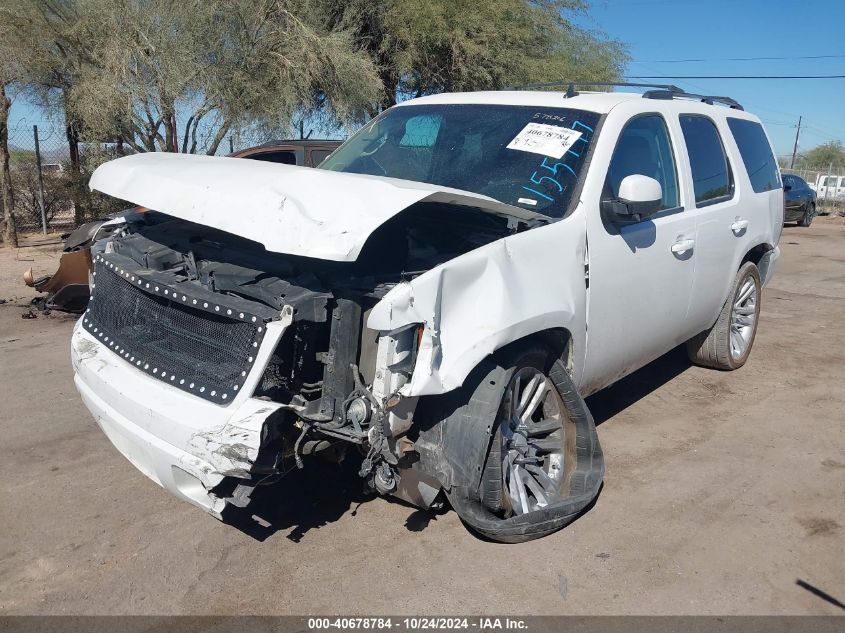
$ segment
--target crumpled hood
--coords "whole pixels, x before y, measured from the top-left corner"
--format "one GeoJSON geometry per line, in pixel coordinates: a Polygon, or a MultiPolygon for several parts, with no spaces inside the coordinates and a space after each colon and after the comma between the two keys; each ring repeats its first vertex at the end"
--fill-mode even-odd
{"type": "Polygon", "coordinates": [[[544,216],[499,202],[486,196],[440,186],[391,178],[351,174],[244,159],[168,153],[143,153],[120,158],[101,165],[90,178],[90,188],[120,199],[182,219],[211,227],[261,243],[268,251],[338,261],[355,261],[370,234],[382,224],[413,204],[424,201],[447,203],[476,208],[499,215],[528,220],[544,216]]]}

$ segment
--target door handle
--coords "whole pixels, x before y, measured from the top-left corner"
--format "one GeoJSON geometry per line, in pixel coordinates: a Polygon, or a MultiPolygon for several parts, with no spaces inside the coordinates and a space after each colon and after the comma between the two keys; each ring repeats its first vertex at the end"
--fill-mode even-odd
{"type": "Polygon", "coordinates": [[[734,233],[738,233],[747,228],[748,224],[749,224],[748,220],[737,218],[731,225],[731,229],[734,233]]]}
{"type": "Polygon", "coordinates": [[[683,239],[674,243],[671,247],[671,252],[675,254],[682,254],[688,251],[693,249],[695,242],[693,239],[683,239]]]}

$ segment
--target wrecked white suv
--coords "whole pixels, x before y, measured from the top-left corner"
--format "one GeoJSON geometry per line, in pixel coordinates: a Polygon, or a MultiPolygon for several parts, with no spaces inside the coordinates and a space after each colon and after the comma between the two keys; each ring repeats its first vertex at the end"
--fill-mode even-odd
{"type": "Polygon", "coordinates": [[[111,237],[95,244],[91,304],[73,333],[72,358],[81,397],[109,439],[137,468],[174,494],[221,518],[228,505],[244,507],[255,487],[320,456],[335,460],[360,455],[360,474],[376,490],[427,508],[442,491],[467,525],[497,541],[521,541],[548,534],[569,522],[596,497],[605,467],[592,417],[583,398],[685,342],[693,362],[731,370],[745,363],[755,338],[762,288],[772,273],[784,211],[778,167],[760,121],[730,99],[695,96],[667,87],[641,94],[519,91],[437,95],[405,102],[377,116],[316,169],[224,158],[154,153],[126,157],[104,164],[91,178],[91,188],[155,211],[131,214],[111,237]]]}

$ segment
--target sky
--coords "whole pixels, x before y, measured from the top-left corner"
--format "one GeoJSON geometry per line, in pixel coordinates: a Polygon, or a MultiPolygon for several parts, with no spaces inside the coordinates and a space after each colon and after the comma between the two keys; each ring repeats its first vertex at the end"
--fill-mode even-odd
{"type": "MultiPolygon", "coordinates": [[[[627,76],[754,75],[845,75],[845,4],[840,0],[802,0],[796,3],[783,0],[593,0],[588,16],[577,20],[581,26],[604,33],[629,45],[631,60],[626,69],[627,76]],[[790,59],[740,61],[735,58],[777,57],[790,59]],[[669,62],[691,59],[708,61],[669,62]]],[[[777,80],[655,79],[655,83],[673,83],[690,92],[731,96],[762,119],[778,155],[791,155],[799,115],[803,116],[799,153],[831,140],[845,141],[845,79],[777,80]]],[[[36,109],[19,99],[12,107],[11,127],[51,127],[36,109]]]]}
{"type": "MultiPolygon", "coordinates": [[[[803,0],[796,2],[781,0],[593,0],[589,18],[578,20],[582,26],[599,31],[629,44],[631,60],[627,67],[627,76],[772,75],[845,75],[845,4],[840,0],[803,0]],[[787,57],[791,59],[740,61],[734,58],[787,57]],[[816,59],[796,59],[804,56],[839,56],[816,59]],[[668,60],[691,60],[706,59],[672,64],[668,60]]],[[[721,80],[720,79],[649,79],[657,83],[672,83],[690,92],[730,96],[762,119],[778,155],[791,155],[799,116],[803,116],[799,153],[831,140],[845,141],[845,79],[800,80],[721,80]]]]}

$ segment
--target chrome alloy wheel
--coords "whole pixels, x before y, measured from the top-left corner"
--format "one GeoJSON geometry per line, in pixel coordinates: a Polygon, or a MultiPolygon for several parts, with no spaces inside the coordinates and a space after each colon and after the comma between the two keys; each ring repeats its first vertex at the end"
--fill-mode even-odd
{"type": "Polygon", "coordinates": [[[730,351],[732,359],[740,359],[745,355],[753,339],[756,322],[756,314],[758,307],[758,289],[754,279],[749,276],[744,280],[734,298],[730,326],[730,351]]]}
{"type": "Polygon", "coordinates": [[[523,367],[513,375],[506,389],[500,411],[499,429],[502,435],[501,452],[505,507],[509,515],[521,515],[547,506],[559,497],[565,470],[564,406],[554,385],[541,371],[532,367],[523,367]]]}

